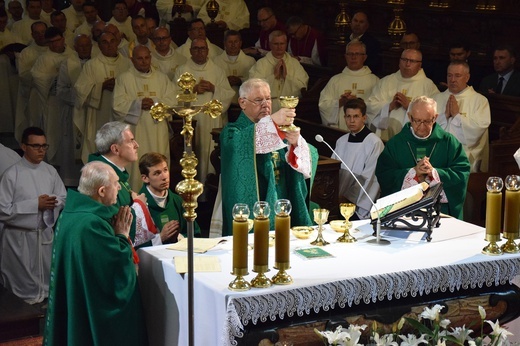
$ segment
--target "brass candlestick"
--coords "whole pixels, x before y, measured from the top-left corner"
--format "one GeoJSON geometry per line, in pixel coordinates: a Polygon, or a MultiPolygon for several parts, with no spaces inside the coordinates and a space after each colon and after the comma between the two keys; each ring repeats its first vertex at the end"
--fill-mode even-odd
{"type": "Polygon", "coordinates": [[[324,246],[330,244],[330,243],[325,240],[324,239],[322,233],[322,227],[324,223],[328,221],[329,210],[325,209],[315,209],[313,210],[314,216],[314,220],[318,225],[318,234],[317,239],[310,243],[313,245],[320,246],[324,246]]]}
{"type": "Polygon", "coordinates": [[[277,274],[271,279],[275,284],[282,285],[291,284],[293,281],[291,276],[287,274],[286,270],[290,268],[290,244],[289,246],[290,238],[290,214],[292,210],[291,202],[287,199],[280,199],[276,201],[274,208],[275,214],[275,235],[276,239],[275,250],[275,264],[274,268],[279,270],[277,274]]]}
{"type": "MultiPolygon", "coordinates": [[[[300,99],[296,96],[280,96],[279,98],[280,104],[282,108],[295,109],[298,104],[300,99]]],[[[290,125],[282,125],[278,126],[281,131],[288,132],[296,131],[301,129],[293,124],[290,125]]]]}
{"type": "Polygon", "coordinates": [[[506,189],[505,198],[504,224],[503,237],[507,241],[501,248],[504,253],[520,253],[520,247],[514,241],[514,239],[518,239],[519,235],[520,217],[520,175],[507,175],[505,182],[506,189]]]}
{"type": "Polygon", "coordinates": [[[350,235],[349,231],[352,226],[352,224],[349,220],[355,211],[356,207],[356,205],[352,203],[341,203],[340,206],[340,210],[341,214],[345,219],[345,230],[343,235],[337,239],[337,242],[352,243],[357,241],[354,237],[350,235]]]}
{"type": "Polygon", "coordinates": [[[486,201],[486,236],[485,240],[489,242],[487,246],[483,248],[482,253],[488,255],[501,255],[502,251],[496,242],[500,240],[501,220],[501,210],[502,196],[503,180],[499,177],[490,177],[487,181],[486,187],[488,191],[486,201]]]}
{"type": "Polygon", "coordinates": [[[233,268],[233,270],[231,274],[236,276],[236,278],[229,284],[228,288],[233,291],[245,291],[250,290],[251,286],[251,285],[248,281],[244,279],[244,276],[249,274],[247,268],[233,268]]]}
{"type": "Polygon", "coordinates": [[[254,262],[253,271],[257,273],[257,275],[251,282],[251,286],[258,288],[266,288],[271,286],[272,284],[271,280],[264,274],[269,271],[268,266],[269,240],[270,221],[269,220],[270,208],[268,202],[264,201],[256,201],[253,208],[253,213],[255,217],[254,224],[254,262]]]}

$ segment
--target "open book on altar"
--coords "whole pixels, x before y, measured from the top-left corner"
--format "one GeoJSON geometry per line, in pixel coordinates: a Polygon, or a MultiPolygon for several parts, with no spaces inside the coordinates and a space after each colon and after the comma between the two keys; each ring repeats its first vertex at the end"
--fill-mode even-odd
{"type": "MultiPolygon", "coordinates": [[[[423,198],[425,192],[429,187],[428,183],[423,182],[423,183],[416,185],[410,187],[387,196],[381,198],[376,201],[375,205],[379,211],[379,217],[382,218],[386,215],[395,211],[399,210],[419,201],[423,198]]],[[[373,220],[379,218],[376,210],[373,205],[371,209],[371,217],[373,220]]]]}

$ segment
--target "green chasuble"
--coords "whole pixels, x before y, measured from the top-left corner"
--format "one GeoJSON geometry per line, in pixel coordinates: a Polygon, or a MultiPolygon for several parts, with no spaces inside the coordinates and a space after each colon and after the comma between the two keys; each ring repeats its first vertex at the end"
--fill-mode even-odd
{"type": "MultiPolygon", "coordinates": [[[[168,194],[165,209],[159,206],[147,188],[147,185],[143,185],[139,193],[144,193],[147,199],[148,208],[155,224],[159,231],[159,233],[167,222],[174,220],[179,220],[182,235],[187,236],[187,222],[183,215],[185,210],[182,206],[182,198],[177,194],[168,189],[168,194]]],[[[194,236],[200,236],[200,228],[195,220],[194,225],[194,236]]],[[[151,240],[139,246],[142,247],[152,245],[151,240]]]]}
{"type": "MultiPolygon", "coordinates": [[[[95,161],[99,161],[107,164],[112,167],[118,176],[121,187],[118,193],[117,200],[115,206],[117,207],[126,206],[130,206],[133,202],[131,194],[132,190],[128,182],[129,178],[129,174],[127,170],[123,171],[116,166],[112,163],[108,161],[105,157],[98,153],[90,154],[88,160],[90,162],[95,161]]],[[[136,216],[134,210],[131,210],[133,217],[130,233],[130,237],[134,242],[136,230],[136,216]]]]}
{"type": "Polygon", "coordinates": [[[133,261],[131,245],[125,235],[115,235],[110,221],[119,209],[114,206],[106,206],[87,196],[69,189],[65,208],[58,221],[53,246],[49,297],[44,336],[44,345],[52,346],[61,345],[147,345],[147,338],[136,271],[133,261]]]}
{"type": "Polygon", "coordinates": [[[311,179],[307,182],[302,174],[293,169],[286,161],[285,157],[289,147],[265,154],[255,154],[255,124],[242,112],[234,123],[228,123],[223,129],[220,136],[221,150],[221,177],[223,221],[223,236],[232,235],[232,208],[237,203],[247,203],[251,211],[250,218],[254,218],[252,212],[255,201],[267,201],[271,208],[270,219],[271,223],[270,228],[274,229],[274,205],[277,199],[289,199],[292,205],[291,220],[291,225],[312,225],[312,219],[309,213],[310,188],[317,169],[318,155],[316,148],[309,146],[312,163],[312,170],[311,179]]]}
{"type": "Polygon", "coordinates": [[[416,165],[416,161],[428,155],[431,165],[436,169],[443,184],[443,189],[449,202],[441,205],[441,212],[462,219],[463,209],[470,170],[469,162],[461,144],[454,136],[446,132],[435,123],[431,135],[426,139],[417,139],[410,130],[410,122],[403,126],[402,131],[389,140],[379,158],[376,169],[376,175],[381,188],[381,196],[385,196],[400,190],[404,179],[409,170],[416,165]]]}

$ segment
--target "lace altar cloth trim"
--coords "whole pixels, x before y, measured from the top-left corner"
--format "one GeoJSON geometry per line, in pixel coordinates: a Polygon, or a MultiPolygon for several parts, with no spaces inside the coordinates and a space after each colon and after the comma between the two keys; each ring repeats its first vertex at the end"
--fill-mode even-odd
{"type": "Polygon", "coordinates": [[[227,305],[227,313],[223,344],[237,345],[236,339],[244,336],[243,329],[250,323],[255,324],[269,320],[274,321],[278,318],[282,319],[286,316],[291,317],[296,314],[301,316],[322,310],[327,311],[337,306],[342,308],[363,303],[374,303],[378,301],[420,296],[439,292],[454,291],[462,289],[496,286],[508,283],[519,273],[520,258],[511,258],[482,262],[458,264],[440,267],[354,278],[306,287],[301,287],[285,291],[260,295],[230,298],[227,305]]]}

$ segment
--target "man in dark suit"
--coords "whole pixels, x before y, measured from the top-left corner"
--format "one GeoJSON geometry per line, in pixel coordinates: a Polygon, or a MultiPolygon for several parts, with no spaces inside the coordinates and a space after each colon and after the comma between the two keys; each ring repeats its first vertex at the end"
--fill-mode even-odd
{"type": "Polygon", "coordinates": [[[487,93],[494,93],[512,96],[520,96],[520,74],[514,68],[516,57],[515,51],[510,46],[502,46],[495,49],[493,57],[493,65],[495,73],[484,77],[480,85],[480,92],[487,93]]]}
{"type": "Polygon", "coordinates": [[[367,31],[369,27],[369,23],[367,14],[361,11],[357,11],[353,16],[351,22],[351,26],[352,34],[350,35],[349,42],[356,40],[358,40],[364,43],[366,47],[367,59],[365,63],[371,70],[373,74],[379,75],[381,72],[381,60],[380,55],[381,49],[380,42],[373,36],[369,33],[367,31]]]}

